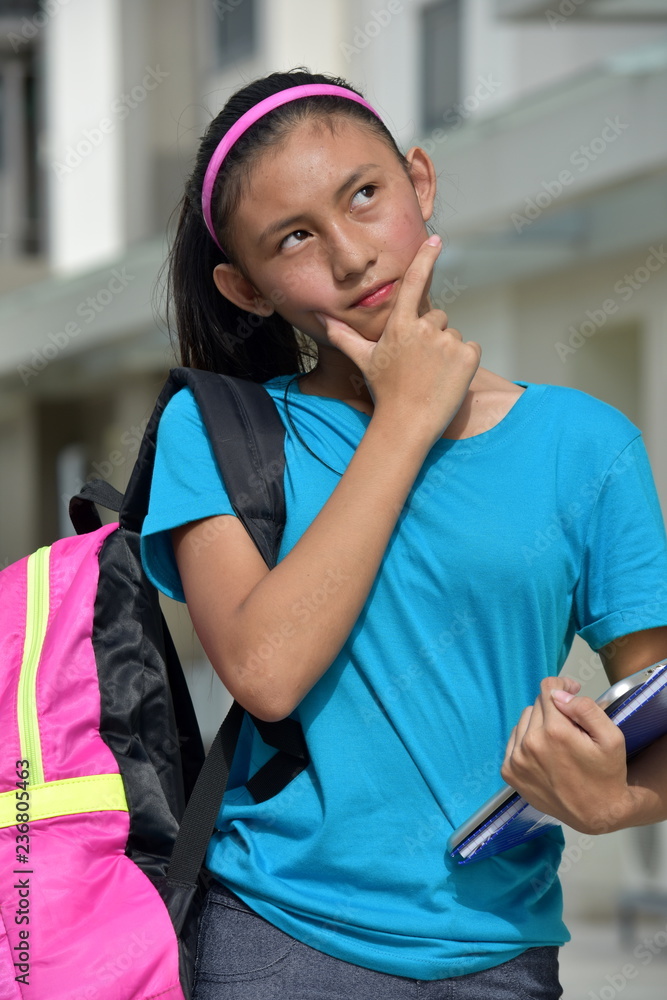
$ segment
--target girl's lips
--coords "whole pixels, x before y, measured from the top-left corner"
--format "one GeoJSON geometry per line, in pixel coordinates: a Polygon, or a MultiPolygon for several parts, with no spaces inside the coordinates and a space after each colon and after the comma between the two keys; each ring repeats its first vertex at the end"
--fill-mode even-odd
{"type": "Polygon", "coordinates": [[[355,303],[353,308],[362,307],[372,307],[386,300],[391,294],[396,284],[396,279],[381,286],[355,303]]]}

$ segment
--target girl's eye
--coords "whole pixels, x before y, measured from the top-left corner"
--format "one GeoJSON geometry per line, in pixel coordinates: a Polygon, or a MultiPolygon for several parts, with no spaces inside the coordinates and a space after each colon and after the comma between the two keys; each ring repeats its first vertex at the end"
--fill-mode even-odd
{"type": "Polygon", "coordinates": [[[302,230],[298,230],[291,233],[282,240],[280,246],[281,249],[289,248],[297,245],[310,235],[307,231],[302,230]],[[294,239],[297,242],[288,242],[294,239]]]}
{"type": "MultiPolygon", "coordinates": [[[[305,241],[311,234],[305,230],[295,230],[284,238],[279,245],[279,250],[288,249],[294,247],[305,241]]],[[[352,205],[354,206],[367,204],[372,198],[376,190],[376,185],[372,184],[368,184],[357,191],[352,200],[352,205]],[[361,198],[361,201],[356,201],[361,198]]]]}
{"type": "Polygon", "coordinates": [[[358,204],[367,204],[372,197],[376,189],[376,186],[372,184],[367,184],[354,195],[352,202],[353,206],[360,195],[365,199],[358,204]]]}

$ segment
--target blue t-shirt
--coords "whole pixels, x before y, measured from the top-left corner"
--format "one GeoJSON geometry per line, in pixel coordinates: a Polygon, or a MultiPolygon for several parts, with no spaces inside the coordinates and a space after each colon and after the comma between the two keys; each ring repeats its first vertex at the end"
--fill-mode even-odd
{"type": "MultiPolygon", "coordinates": [[[[560,827],[494,858],[459,867],[445,852],[448,834],[498,788],[505,743],[523,708],[535,700],[542,677],[559,673],[577,632],[596,650],[620,635],[667,624],[667,554],[663,521],[639,429],[614,408],[573,389],[520,382],[526,389],[497,426],[468,440],[437,440],[425,460],[398,519],[366,603],[339,655],[291,714],[303,727],[312,762],[274,798],[256,804],[244,784],[276,751],[264,744],[247,717],[206,861],[208,868],[264,918],[302,942],[339,959],[386,973],[429,981],[479,971],[510,959],[532,946],[558,945],[567,941],[557,870],[564,840],[560,827]]],[[[160,424],[149,512],[143,528],[142,555],[147,574],[167,595],[184,600],[168,530],[207,515],[233,514],[193,395],[184,388],[167,405],[160,424]]],[[[340,479],[371,418],[343,401],[301,393],[297,382],[289,385],[289,422],[284,397],[289,375],[265,382],[286,426],[284,482],[287,520],[278,558],[284,558],[320,511],[340,479]]],[[[310,593],[291,608],[295,628],[346,583],[333,574],[330,593],[310,593]]]]}

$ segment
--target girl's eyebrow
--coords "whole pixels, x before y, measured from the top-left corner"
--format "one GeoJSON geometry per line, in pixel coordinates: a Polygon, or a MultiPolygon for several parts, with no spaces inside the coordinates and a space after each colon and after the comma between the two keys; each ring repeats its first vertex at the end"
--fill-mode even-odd
{"type": "MultiPolygon", "coordinates": [[[[299,222],[303,217],[303,213],[301,213],[278,221],[269,225],[261,234],[258,242],[263,243],[272,236],[276,235],[282,230],[292,226],[299,222]]],[[[372,163],[368,163],[360,166],[354,170],[337,190],[334,195],[334,201],[342,196],[347,189],[359,181],[367,170],[372,169],[381,169],[380,165],[372,163]]]]}

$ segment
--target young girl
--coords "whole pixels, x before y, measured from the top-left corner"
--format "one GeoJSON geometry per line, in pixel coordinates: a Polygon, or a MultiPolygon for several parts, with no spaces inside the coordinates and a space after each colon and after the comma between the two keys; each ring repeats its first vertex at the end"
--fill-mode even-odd
{"type": "Polygon", "coordinates": [[[446,314],[430,306],[428,292],[441,241],[427,232],[437,188],[432,161],[419,147],[402,155],[377,113],[344,81],[297,71],[253,82],[233,96],[205,134],[185,196],[169,265],[182,363],[264,383],[286,425],[284,482],[287,520],[277,565],[270,572],[232,510],[193,396],[184,388],[169,402],[160,425],[150,507],[141,538],[145,571],[165,593],[188,604],[197,634],[226,688],[252,715],[270,721],[292,716],[302,725],[312,762],[275,797],[256,803],[244,784],[272,755],[247,716],[206,862],[215,879],[201,922],[194,1000],[233,998],[475,998],[559,998],[557,950],[567,939],[556,872],[564,840],[557,829],[490,860],[460,867],[446,854],[447,835],[497,789],[506,744],[502,775],[545,810],[584,831],[653,821],[666,816],[656,753],[629,779],[617,730],[588,698],[567,702],[579,685],[557,678],[576,632],[604,654],[611,678],[656,661],[665,651],[667,557],[662,521],[640,433],[620,412],[575,390],[506,379],[480,367],[480,348],[449,327],[446,314]]]}

